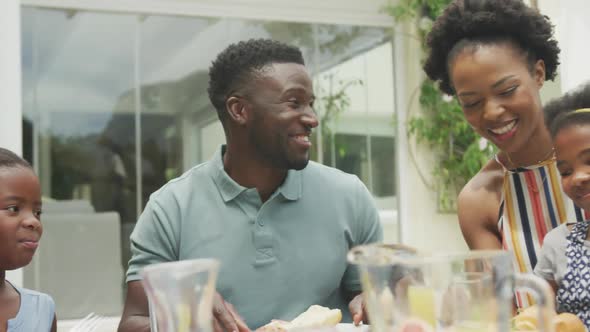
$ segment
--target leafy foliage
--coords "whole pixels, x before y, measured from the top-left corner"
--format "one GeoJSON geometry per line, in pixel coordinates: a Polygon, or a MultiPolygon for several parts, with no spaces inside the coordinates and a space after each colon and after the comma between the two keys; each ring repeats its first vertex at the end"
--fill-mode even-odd
{"type": "Polygon", "coordinates": [[[394,6],[388,6],[384,9],[397,21],[402,21],[419,16],[434,19],[440,15],[441,15],[445,8],[452,0],[400,0],[398,4],[394,6]]]}
{"type": "Polygon", "coordinates": [[[350,104],[350,97],[347,90],[351,87],[357,85],[362,85],[363,83],[361,79],[345,80],[338,80],[336,83],[333,73],[326,78],[329,82],[327,91],[322,91],[319,100],[320,101],[319,106],[322,110],[322,117],[323,129],[326,130],[326,134],[332,134],[332,130],[331,126],[337,121],[340,114],[349,108],[350,104]]]}
{"type": "Polygon", "coordinates": [[[362,79],[352,79],[344,80],[336,78],[334,74],[329,74],[323,78],[326,84],[324,88],[320,84],[320,91],[318,100],[316,100],[316,109],[321,115],[320,124],[319,124],[322,137],[323,157],[323,162],[328,165],[336,165],[332,154],[342,157],[355,150],[343,142],[336,142],[335,146],[332,146],[336,132],[336,126],[341,114],[350,108],[351,99],[348,90],[353,87],[359,85],[363,85],[362,79]]]}

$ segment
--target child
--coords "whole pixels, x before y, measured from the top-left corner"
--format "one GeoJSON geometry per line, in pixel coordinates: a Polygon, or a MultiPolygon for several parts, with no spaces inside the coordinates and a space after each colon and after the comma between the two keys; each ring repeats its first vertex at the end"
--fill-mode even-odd
{"type": "Polygon", "coordinates": [[[41,194],[39,181],[29,164],[23,159],[6,149],[0,148],[0,331],[17,332],[56,332],[55,304],[50,296],[15,286],[5,279],[6,271],[20,268],[30,263],[37,247],[42,233],[42,226],[40,221],[41,209],[41,194]]]}
{"type": "MultiPolygon", "coordinates": [[[[535,268],[535,273],[548,281],[556,291],[557,309],[561,312],[570,312],[576,314],[590,330],[590,235],[588,231],[590,227],[590,221],[587,214],[584,221],[571,224],[562,224],[547,234],[544,241],[538,263],[535,268]]],[[[577,90],[549,103],[545,108],[545,120],[553,141],[556,155],[558,169],[561,175],[561,183],[564,191],[574,202],[578,207],[590,212],[590,83],[577,90]]]]}

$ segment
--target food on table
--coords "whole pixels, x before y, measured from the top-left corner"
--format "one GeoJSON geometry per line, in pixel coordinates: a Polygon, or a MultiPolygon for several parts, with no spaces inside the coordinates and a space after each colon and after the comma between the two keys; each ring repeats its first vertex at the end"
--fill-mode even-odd
{"type": "Polygon", "coordinates": [[[574,314],[570,313],[562,313],[557,315],[553,320],[555,332],[585,332],[586,330],[585,326],[578,316],[574,314]]]}
{"type": "Polygon", "coordinates": [[[283,332],[287,331],[290,327],[290,323],[289,321],[279,320],[272,320],[271,322],[261,327],[256,330],[258,332],[283,332]]]}
{"type": "Polygon", "coordinates": [[[534,331],[538,330],[538,324],[539,310],[537,306],[531,306],[521,311],[518,315],[513,318],[512,323],[512,331],[534,331]]]}
{"type": "Polygon", "coordinates": [[[529,321],[524,321],[524,322],[517,324],[513,325],[511,331],[515,332],[526,331],[538,331],[538,330],[537,326],[533,323],[529,321]]]}
{"type": "MultiPolygon", "coordinates": [[[[553,324],[555,332],[585,332],[586,329],[583,323],[575,314],[567,313],[563,313],[556,315],[543,315],[544,318],[553,317],[549,323],[553,324]]],[[[512,332],[531,331],[538,331],[538,326],[539,308],[536,306],[531,306],[521,312],[513,318],[512,325],[512,332]]]]}
{"type": "Polygon", "coordinates": [[[329,327],[337,325],[342,320],[342,312],[338,309],[332,309],[317,305],[312,305],[304,312],[291,321],[274,320],[256,330],[259,332],[283,332],[301,329],[329,327]]]}

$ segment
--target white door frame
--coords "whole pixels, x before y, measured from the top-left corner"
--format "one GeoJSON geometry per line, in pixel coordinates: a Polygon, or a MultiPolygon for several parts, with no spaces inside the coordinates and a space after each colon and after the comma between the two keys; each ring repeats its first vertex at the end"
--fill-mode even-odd
{"type": "Polygon", "coordinates": [[[24,6],[64,9],[73,9],[119,13],[150,14],[184,16],[230,17],[235,18],[298,22],[354,25],[388,27],[392,26],[392,18],[380,9],[388,2],[384,0],[300,0],[295,2],[287,0],[144,0],[22,0],[19,2],[24,6]]]}
{"type": "Polygon", "coordinates": [[[0,147],[6,148],[22,156],[22,130],[21,67],[20,20],[20,8],[18,1],[12,0],[0,1],[0,22],[2,22],[0,30],[0,45],[2,45],[2,51],[0,54],[0,147]]]}
{"type": "MultiPolygon", "coordinates": [[[[4,0],[0,2],[0,22],[2,22],[0,30],[0,45],[2,45],[2,52],[0,52],[0,147],[6,148],[22,156],[22,119],[21,74],[20,13],[20,6],[18,0],[4,0]]],[[[22,271],[19,269],[14,271],[8,271],[6,276],[9,280],[20,287],[22,284],[22,271]]]]}

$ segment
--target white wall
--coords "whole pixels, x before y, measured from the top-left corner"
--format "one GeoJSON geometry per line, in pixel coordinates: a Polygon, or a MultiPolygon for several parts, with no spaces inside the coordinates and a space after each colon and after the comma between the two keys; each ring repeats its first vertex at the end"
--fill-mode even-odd
{"type": "Polygon", "coordinates": [[[587,20],[590,15],[590,2],[587,0],[563,0],[559,1],[551,0],[539,0],[539,5],[541,12],[549,16],[556,28],[556,34],[561,50],[560,80],[562,92],[568,91],[585,82],[590,80],[590,63],[588,60],[588,54],[590,54],[590,43],[587,42],[590,29],[590,21],[587,20]]]}
{"type": "MultiPolygon", "coordinates": [[[[4,0],[0,2],[0,46],[2,50],[0,53],[0,147],[6,148],[19,154],[22,154],[22,127],[21,123],[22,119],[21,101],[20,50],[20,9],[18,0],[4,0]]],[[[8,271],[7,278],[14,283],[18,285],[22,285],[22,270],[8,271]]]]}

